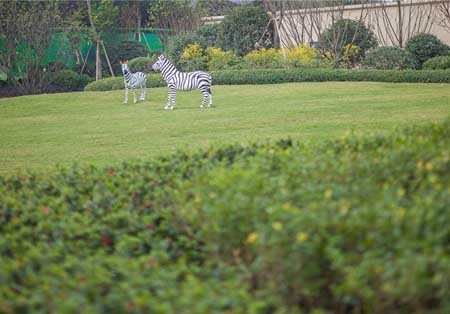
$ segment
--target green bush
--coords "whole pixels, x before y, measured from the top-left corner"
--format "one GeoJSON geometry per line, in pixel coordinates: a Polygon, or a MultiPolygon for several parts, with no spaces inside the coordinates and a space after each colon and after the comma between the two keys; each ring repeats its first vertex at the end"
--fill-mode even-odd
{"type": "Polygon", "coordinates": [[[364,63],[367,66],[371,68],[386,70],[391,69],[413,69],[417,67],[417,63],[413,55],[407,51],[400,48],[394,47],[380,47],[373,50],[368,51],[365,58],[364,63]]]}
{"type": "MultiPolygon", "coordinates": [[[[131,60],[135,58],[147,56],[148,52],[147,48],[144,45],[137,41],[124,41],[120,42],[116,42],[112,44],[107,46],[107,50],[109,58],[113,67],[113,70],[116,75],[120,75],[122,73],[120,63],[121,60],[131,60]]],[[[105,64],[106,68],[108,66],[105,64]]]]}
{"type": "Polygon", "coordinates": [[[225,313],[333,313],[352,314],[392,313],[403,314],[446,313],[450,311],[448,296],[450,218],[448,214],[450,175],[448,148],[450,144],[450,119],[443,123],[397,131],[388,136],[360,137],[347,133],[341,139],[314,146],[289,140],[283,140],[273,144],[243,146],[233,145],[207,149],[188,154],[181,152],[147,162],[129,163],[102,168],[91,166],[75,166],[41,174],[32,173],[0,178],[0,248],[2,259],[0,266],[0,304],[2,313],[184,313],[188,314],[225,313]]]}
{"type": "Polygon", "coordinates": [[[65,91],[74,91],[83,90],[85,86],[89,84],[93,79],[87,75],[83,74],[81,75],[71,70],[63,70],[55,73],[51,73],[50,78],[50,83],[57,86],[62,88],[65,91]]]}
{"type": "Polygon", "coordinates": [[[434,57],[424,62],[423,67],[424,69],[429,70],[445,70],[450,69],[450,56],[437,56],[439,57],[434,57]]]}
{"type": "MultiPolygon", "coordinates": [[[[85,87],[84,91],[104,91],[117,90],[124,89],[124,81],[123,77],[117,77],[113,78],[107,78],[92,82],[85,87]]],[[[159,73],[148,73],[147,76],[147,88],[162,87],[166,85],[162,77],[159,73]]]]}
{"type": "MultiPolygon", "coordinates": [[[[352,70],[320,68],[294,68],[290,69],[252,69],[211,71],[212,79],[214,85],[264,84],[272,84],[292,82],[313,82],[336,81],[365,81],[405,83],[450,83],[450,78],[448,71],[410,70],[352,70]]],[[[87,84],[85,91],[99,91],[119,89],[123,89],[123,78],[108,78],[87,84]]],[[[166,84],[159,73],[148,74],[147,87],[165,87],[166,84]]]]}
{"type": "Polygon", "coordinates": [[[356,21],[348,19],[342,19],[337,21],[329,28],[322,33],[319,39],[319,46],[322,50],[331,51],[339,54],[343,54],[345,45],[346,46],[350,44],[360,47],[363,57],[366,51],[377,46],[377,40],[375,34],[363,24],[360,24],[356,21]]]}
{"type": "Polygon", "coordinates": [[[431,34],[421,33],[409,39],[406,45],[405,49],[411,53],[415,57],[418,62],[420,66],[427,60],[437,56],[441,56],[445,55],[449,53],[449,47],[443,43],[435,36],[431,34]]]}
{"type": "MultiPolygon", "coordinates": [[[[221,36],[222,40],[220,49],[228,50],[232,50],[241,56],[255,49],[255,44],[260,40],[266,29],[269,19],[266,11],[261,6],[255,5],[241,5],[231,10],[229,14],[226,15],[222,23],[222,31],[221,36]]],[[[271,48],[271,41],[267,44],[263,43],[264,48],[271,48]]]]}
{"type": "Polygon", "coordinates": [[[152,58],[148,57],[140,57],[129,60],[128,64],[131,71],[132,72],[147,72],[151,70],[150,66],[152,62],[153,62],[158,58],[153,56],[152,58]]]}

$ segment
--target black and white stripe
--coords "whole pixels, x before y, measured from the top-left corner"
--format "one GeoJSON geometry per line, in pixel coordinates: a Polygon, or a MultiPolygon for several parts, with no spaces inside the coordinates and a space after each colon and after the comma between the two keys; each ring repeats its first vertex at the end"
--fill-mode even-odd
{"type": "Polygon", "coordinates": [[[124,103],[128,103],[128,89],[131,88],[133,93],[133,100],[136,104],[136,98],[135,89],[140,86],[141,90],[140,97],[141,102],[145,100],[146,90],[146,75],[142,72],[131,73],[128,66],[128,61],[124,61],[126,62],[121,62],[122,70],[124,77],[125,95],[125,99],[124,103]]]}
{"type": "Polygon", "coordinates": [[[200,108],[203,108],[207,100],[208,102],[208,107],[212,107],[212,99],[211,86],[212,82],[211,75],[203,71],[187,72],[181,72],[177,70],[173,63],[164,56],[162,54],[152,66],[153,70],[160,71],[168,87],[168,102],[164,109],[169,109],[173,110],[176,106],[175,102],[176,90],[190,90],[197,88],[200,90],[203,96],[200,108]]]}

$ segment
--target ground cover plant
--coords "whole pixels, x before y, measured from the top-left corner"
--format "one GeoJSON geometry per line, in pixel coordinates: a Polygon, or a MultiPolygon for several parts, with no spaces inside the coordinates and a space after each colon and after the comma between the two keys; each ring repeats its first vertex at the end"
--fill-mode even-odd
{"type": "Polygon", "coordinates": [[[449,312],[450,308],[448,297],[450,276],[449,226],[450,182],[450,119],[440,123],[399,130],[383,136],[361,137],[348,132],[339,139],[312,145],[286,139],[272,144],[224,145],[191,153],[182,152],[145,162],[125,163],[112,167],[76,166],[60,169],[53,173],[38,173],[0,177],[0,247],[2,259],[0,266],[0,306],[2,313],[314,313],[412,314],[449,312]]]}
{"type": "Polygon", "coordinates": [[[196,149],[214,144],[233,143],[245,143],[290,137],[314,142],[342,135],[348,129],[364,132],[388,130],[396,126],[440,120],[449,113],[448,84],[399,84],[364,82],[328,82],[324,83],[298,83],[267,85],[212,86],[215,108],[201,111],[198,91],[177,94],[178,109],[168,114],[163,110],[167,97],[167,88],[153,88],[148,90],[146,102],[127,106],[123,105],[123,90],[108,92],[91,92],[28,96],[0,100],[0,173],[14,173],[28,169],[50,169],[57,163],[67,165],[75,162],[101,165],[152,157],[172,152],[178,149],[196,149]]]}

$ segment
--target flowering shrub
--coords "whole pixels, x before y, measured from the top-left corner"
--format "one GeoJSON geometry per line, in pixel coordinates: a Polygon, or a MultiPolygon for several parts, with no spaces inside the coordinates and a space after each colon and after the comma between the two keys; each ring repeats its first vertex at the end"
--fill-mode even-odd
{"type": "Polygon", "coordinates": [[[277,68],[282,67],[283,61],[283,56],[281,51],[273,48],[267,49],[264,48],[260,50],[255,50],[250,52],[243,57],[244,62],[247,67],[252,68],[277,68]]]}
{"type": "Polygon", "coordinates": [[[219,70],[231,68],[235,68],[242,60],[237,56],[235,52],[231,51],[224,51],[220,48],[212,47],[208,47],[205,52],[206,52],[206,57],[208,66],[208,70],[219,70]]]}
{"type": "Polygon", "coordinates": [[[199,44],[195,43],[185,47],[181,55],[180,62],[181,67],[185,71],[189,71],[204,70],[206,67],[206,61],[203,54],[203,48],[199,44]]]}
{"type": "Polygon", "coordinates": [[[304,67],[319,66],[319,50],[303,45],[298,47],[289,49],[286,50],[286,58],[287,56],[286,64],[291,67],[304,67]]]}
{"type": "Polygon", "coordinates": [[[342,59],[344,63],[347,68],[351,68],[361,61],[361,54],[362,53],[361,48],[355,45],[349,44],[345,46],[344,46],[343,50],[342,59]]]}

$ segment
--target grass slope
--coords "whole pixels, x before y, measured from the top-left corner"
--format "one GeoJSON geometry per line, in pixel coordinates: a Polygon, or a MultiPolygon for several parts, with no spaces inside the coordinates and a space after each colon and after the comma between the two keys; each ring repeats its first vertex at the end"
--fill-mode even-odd
{"type": "Polygon", "coordinates": [[[198,91],[179,93],[177,98],[178,108],[173,113],[162,110],[167,98],[165,88],[148,89],[148,100],[144,103],[122,105],[124,91],[70,93],[19,97],[0,100],[0,174],[10,174],[26,169],[48,169],[57,163],[67,165],[74,162],[89,163],[100,165],[116,163],[122,160],[142,159],[172,152],[177,149],[196,149],[214,144],[236,142],[241,143],[289,137],[313,142],[342,135],[348,129],[365,132],[384,131],[402,125],[416,124],[440,120],[448,114],[450,107],[449,84],[400,84],[365,82],[328,82],[324,83],[294,83],[274,85],[230,86],[217,86],[213,88],[215,109],[199,109],[200,97],[198,91]]]}

